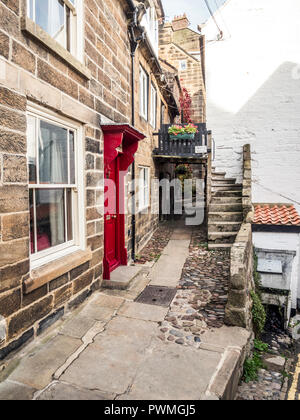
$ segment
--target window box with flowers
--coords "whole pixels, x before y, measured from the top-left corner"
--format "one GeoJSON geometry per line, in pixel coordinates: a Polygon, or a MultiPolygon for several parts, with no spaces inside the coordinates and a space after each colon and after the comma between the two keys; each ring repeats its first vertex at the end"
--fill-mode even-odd
{"type": "Polygon", "coordinates": [[[184,126],[178,125],[173,125],[168,128],[169,138],[172,140],[192,140],[195,138],[195,134],[199,132],[198,131],[197,126],[196,126],[191,123],[188,124],[184,126]]]}

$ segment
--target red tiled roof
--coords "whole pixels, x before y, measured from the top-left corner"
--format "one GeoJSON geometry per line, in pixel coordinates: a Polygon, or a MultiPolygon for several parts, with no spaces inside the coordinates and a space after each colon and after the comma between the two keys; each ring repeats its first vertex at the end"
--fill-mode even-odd
{"type": "Polygon", "coordinates": [[[293,205],[287,204],[254,204],[255,212],[253,223],[255,224],[274,225],[279,225],[300,226],[300,217],[297,211],[293,205]]]}

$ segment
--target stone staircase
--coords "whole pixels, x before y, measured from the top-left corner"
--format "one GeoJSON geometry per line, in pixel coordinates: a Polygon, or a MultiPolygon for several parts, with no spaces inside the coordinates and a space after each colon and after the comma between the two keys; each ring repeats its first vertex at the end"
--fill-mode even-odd
{"type": "Polygon", "coordinates": [[[225,178],[226,174],[225,172],[216,172],[213,168],[212,173],[212,183],[211,187],[212,195],[211,201],[208,212],[208,249],[230,249],[235,240],[243,219],[242,204],[242,184],[236,184],[236,180],[232,178],[225,178]]]}

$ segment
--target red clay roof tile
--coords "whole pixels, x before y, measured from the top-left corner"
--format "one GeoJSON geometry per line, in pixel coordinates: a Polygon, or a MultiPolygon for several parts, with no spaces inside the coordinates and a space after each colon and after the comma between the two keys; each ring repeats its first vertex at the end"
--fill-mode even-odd
{"type": "Polygon", "coordinates": [[[297,211],[293,205],[287,204],[288,205],[280,204],[255,204],[255,214],[253,222],[255,224],[280,225],[300,226],[300,217],[297,211]]]}

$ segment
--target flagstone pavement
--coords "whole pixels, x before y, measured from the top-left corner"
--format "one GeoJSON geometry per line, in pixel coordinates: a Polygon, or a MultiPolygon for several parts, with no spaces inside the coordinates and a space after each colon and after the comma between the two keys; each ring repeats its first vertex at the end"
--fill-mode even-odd
{"type": "MultiPolygon", "coordinates": [[[[153,266],[146,264],[127,290],[117,290],[103,289],[93,295],[78,309],[65,315],[63,319],[4,363],[0,372],[0,399],[24,400],[185,400],[228,399],[233,397],[239,377],[244,354],[249,338],[249,332],[240,328],[226,326],[220,323],[220,317],[200,311],[213,297],[213,291],[206,288],[202,278],[198,288],[184,288],[184,282],[193,280],[183,269],[191,253],[192,230],[179,225],[174,230],[159,259],[153,266]],[[134,300],[147,285],[177,288],[177,293],[169,307],[139,303],[134,300]],[[195,308],[197,301],[200,306],[195,308]]],[[[224,297],[226,290],[219,287],[217,293],[224,297]]],[[[218,312],[222,315],[224,307],[220,306],[218,312]]]]}

